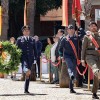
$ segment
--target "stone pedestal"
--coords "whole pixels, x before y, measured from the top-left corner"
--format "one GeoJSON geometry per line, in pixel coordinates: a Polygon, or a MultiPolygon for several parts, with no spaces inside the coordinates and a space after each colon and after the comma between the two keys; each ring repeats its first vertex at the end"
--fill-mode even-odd
{"type": "MultiPolygon", "coordinates": [[[[36,69],[36,65],[34,64],[33,63],[31,70],[30,81],[36,81],[36,71],[35,73],[36,69]]],[[[20,80],[23,81],[25,81],[25,74],[26,73],[22,72],[22,75],[20,80]]]]}
{"type": "Polygon", "coordinates": [[[30,81],[36,81],[36,64],[33,64],[31,71],[30,81]]]}
{"type": "Polygon", "coordinates": [[[68,73],[67,67],[65,62],[62,62],[62,66],[61,71],[59,83],[61,88],[69,88],[69,81],[70,81],[68,73]]]}
{"type": "Polygon", "coordinates": [[[0,73],[0,78],[4,78],[4,74],[2,73],[0,73]]]}

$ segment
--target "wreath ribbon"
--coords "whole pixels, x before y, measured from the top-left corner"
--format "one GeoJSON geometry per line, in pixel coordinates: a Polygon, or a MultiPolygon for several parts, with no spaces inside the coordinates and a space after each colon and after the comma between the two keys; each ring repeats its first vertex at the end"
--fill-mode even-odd
{"type": "Polygon", "coordinates": [[[2,52],[2,56],[1,54],[3,60],[4,60],[8,57],[7,56],[6,52],[2,52]]]}

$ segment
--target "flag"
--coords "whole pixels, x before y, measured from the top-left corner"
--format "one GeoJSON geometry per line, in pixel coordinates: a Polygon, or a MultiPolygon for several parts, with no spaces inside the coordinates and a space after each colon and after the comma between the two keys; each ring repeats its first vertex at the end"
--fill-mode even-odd
{"type": "Polygon", "coordinates": [[[62,0],[62,9],[63,13],[62,16],[63,14],[62,19],[62,26],[68,26],[68,0],[62,0]]]}
{"type": "Polygon", "coordinates": [[[24,11],[24,26],[27,25],[27,0],[25,0],[24,11]]]}
{"type": "Polygon", "coordinates": [[[73,0],[72,9],[72,18],[78,22],[80,25],[80,15],[82,11],[81,4],[80,5],[80,0],[73,0]]]}
{"type": "Polygon", "coordinates": [[[0,4],[0,35],[1,37],[2,27],[2,8],[0,4]]]}

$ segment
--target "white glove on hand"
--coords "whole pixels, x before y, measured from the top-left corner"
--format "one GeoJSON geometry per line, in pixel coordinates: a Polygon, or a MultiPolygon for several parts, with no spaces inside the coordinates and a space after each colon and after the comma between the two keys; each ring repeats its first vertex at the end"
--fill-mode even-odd
{"type": "Polygon", "coordinates": [[[35,59],[33,64],[36,64],[36,60],[35,59]]]}

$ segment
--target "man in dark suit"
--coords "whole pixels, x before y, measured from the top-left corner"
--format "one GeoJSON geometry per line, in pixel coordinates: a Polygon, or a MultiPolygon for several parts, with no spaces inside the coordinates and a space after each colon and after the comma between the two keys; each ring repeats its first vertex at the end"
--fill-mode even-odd
{"type": "Polygon", "coordinates": [[[59,29],[57,34],[57,38],[58,36],[59,38],[58,44],[55,51],[56,58],[58,59],[59,55],[58,48],[59,50],[59,46],[63,38],[64,30],[63,29],[59,29]]]}
{"type": "Polygon", "coordinates": [[[41,41],[40,41],[38,36],[34,36],[35,41],[37,50],[37,61],[38,73],[38,79],[40,76],[40,58],[42,49],[42,45],[41,41]]]}
{"type": "Polygon", "coordinates": [[[22,28],[23,36],[19,37],[17,40],[17,44],[18,46],[22,51],[21,61],[22,65],[22,69],[25,74],[25,84],[24,93],[29,93],[28,88],[29,88],[29,84],[31,71],[32,64],[34,63],[34,57],[36,59],[37,58],[37,54],[36,49],[35,41],[30,35],[29,37],[30,33],[30,27],[28,26],[23,26],[22,28]]]}
{"type": "MultiPolygon", "coordinates": [[[[59,56],[59,52],[58,52],[60,44],[63,39],[64,35],[63,37],[64,31],[63,29],[59,29],[57,33],[57,37],[59,37],[58,43],[57,46],[55,50],[56,62],[58,62],[59,56]]],[[[54,83],[58,84],[60,79],[59,78],[61,77],[59,77],[61,73],[61,65],[58,65],[58,72],[55,73],[59,76],[58,77],[58,78],[56,82],[54,83]],[[59,73],[60,74],[58,74],[58,73],[59,73]]]]}

